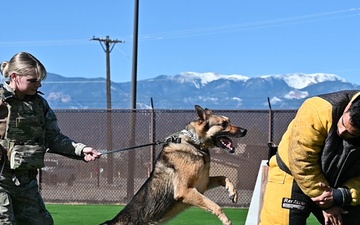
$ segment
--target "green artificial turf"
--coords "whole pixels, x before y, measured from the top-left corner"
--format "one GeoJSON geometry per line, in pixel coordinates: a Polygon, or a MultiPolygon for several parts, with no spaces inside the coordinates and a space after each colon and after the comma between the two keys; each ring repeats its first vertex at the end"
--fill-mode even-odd
{"type": "MultiPolygon", "coordinates": [[[[96,225],[114,217],[124,206],[118,205],[79,205],[57,204],[47,204],[47,207],[54,219],[56,225],[96,225]]],[[[199,225],[203,224],[210,225],[220,225],[221,223],[215,216],[210,213],[198,208],[192,207],[179,215],[167,224],[170,225],[199,225]]],[[[248,209],[228,208],[224,208],[225,213],[233,223],[233,225],[244,225],[246,220],[248,209]]],[[[315,225],[319,224],[314,217],[309,217],[307,225],[315,225]]]]}

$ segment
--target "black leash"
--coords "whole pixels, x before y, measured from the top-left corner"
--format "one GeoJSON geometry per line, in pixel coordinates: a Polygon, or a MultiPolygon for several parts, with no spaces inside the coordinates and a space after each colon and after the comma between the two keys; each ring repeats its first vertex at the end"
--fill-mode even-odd
{"type": "Polygon", "coordinates": [[[116,153],[116,152],[120,152],[129,150],[143,147],[154,145],[158,145],[166,142],[156,140],[154,143],[145,144],[131,147],[119,149],[116,150],[108,151],[101,153],[102,155],[116,153]]]}

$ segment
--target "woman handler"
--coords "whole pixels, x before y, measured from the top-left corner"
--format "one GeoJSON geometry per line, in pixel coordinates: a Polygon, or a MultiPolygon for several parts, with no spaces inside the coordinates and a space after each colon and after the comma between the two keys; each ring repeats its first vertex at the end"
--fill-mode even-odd
{"type": "Polygon", "coordinates": [[[46,78],[47,73],[45,68],[41,62],[28,52],[20,52],[12,57],[10,61],[6,61],[1,64],[1,72],[3,76],[10,79],[4,82],[0,89],[0,147],[1,151],[0,172],[0,224],[7,225],[51,225],[54,223],[52,218],[45,206],[42,198],[38,190],[38,185],[36,177],[38,169],[44,166],[44,155],[46,151],[63,155],[72,158],[88,161],[92,161],[100,157],[101,154],[94,149],[83,144],[74,141],[60,132],[55,114],[38,90],[41,86],[41,82],[46,78]]]}

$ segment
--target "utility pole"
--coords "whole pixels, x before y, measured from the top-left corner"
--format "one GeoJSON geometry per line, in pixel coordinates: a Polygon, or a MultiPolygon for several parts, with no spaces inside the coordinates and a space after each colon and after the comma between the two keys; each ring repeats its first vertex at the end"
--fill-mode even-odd
{"type": "MultiPolygon", "coordinates": [[[[131,109],[132,107],[131,120],[131,131],[130,146],[136,146],[136,128],[137,122],[136,113],[137,79],[137,65],[138,59],[137,55],[138,51],[138,26],[139,0],[135,0],[134,9],[134,27],[133,34],[134,32],[133,39],[133,52],[132,75],[132,102],[131,109]]],[[[130,162],[128,169],[127,195],[127,200],[130,200],[134,194],[135,167],[136,158],[135,151],[131,151],[128,155],[128,162],[130,162]]]]}
{"type": "Polygon", "coordinates": [[[106,38],[97,38],[93,37],[91,40],[99,41],[99,42],[101,45],[106,54],[106,83],[107,103],[107,109],[110,110],[111,110],[112,106],[111,105],[111,85],[110,66],[110,54],[114,47],[116,43],[124,43],[124,41],[122,41],[115,39],[110,39],[109,36],[106,36],[106,38]],[[104,45],[102,44],[105,43],[104,45]],[[104,46],[105,44],[105,48],[104,46]]]}
{"type": "Polygon", "coordinates": [[[135,0],[134,11],[134,17],[133,44],[133,54],[132,73],[132,108],[134,112],[136,108],[137,94],[137,76],[138,56],[138,33],[139,27],[138,29],[139,23],[139,0],[135,0]]]}
{"type": "MultiPolygon", "coordinates": [[[[93,38],[89,40],[98,41],[101,45],[106,54],[106,85],[107,107],[107,150],[110,151],[113,149],[112,140],[113,142],[112,127],[112,115],[111,111],[112,107],[111,94],[111,86],[110,65],[110,54],[114,47],[116,43],[122,43],[124,42],[116,39],[110,39],[108,35],[106,38],[97,38],[93,37],[93,38]]],[[[111,154],[107,156],[107,180],[108,184],[113,184],[113,157],[111,154]]],[[[100,173],[101,172],[98,172],[98,177],[100,173]]]]}

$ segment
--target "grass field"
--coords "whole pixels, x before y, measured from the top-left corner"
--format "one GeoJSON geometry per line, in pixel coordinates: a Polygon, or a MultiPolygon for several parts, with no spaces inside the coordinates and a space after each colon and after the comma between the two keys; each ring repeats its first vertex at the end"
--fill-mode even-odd
{"type": "MultiPolygon", "coordinates": [[[[114,217],[123,207],[119,205],[75,205],[53,204],[47,204],[47,208],[51,213],[54,219],[56,225],[96,225],[114,217]]],[[[198,208],[190,208],[168,223],[168,225],[206,225],[219,225],[222,223],[217,218],[210,213],[198,208]]],[[[248,209],[224,208],[225,212],[234,225],[244,225],[246,220],[248,209]]],[[[315,225],[319,224],[314,217],[310,217],[308,221],[308,225],[315,225]]]]}

